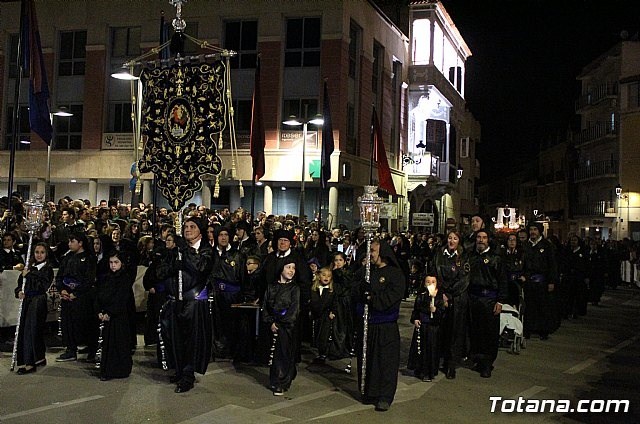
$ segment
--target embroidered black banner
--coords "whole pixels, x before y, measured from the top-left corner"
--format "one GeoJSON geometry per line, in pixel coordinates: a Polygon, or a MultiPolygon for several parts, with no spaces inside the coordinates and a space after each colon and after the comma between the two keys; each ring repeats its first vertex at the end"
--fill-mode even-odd
{"type": "Polygon", "coordinates": [[[180,209],[202,186],[202,174],[219,175],[223,164],[217,154],[216,139],[226,126],[225,77],[226,68],[222,60],[211,63],[189,64],[177,64],[169,68],[144,69],[139,79],[143,85],[142,124],[142,134],[145,141],[143,155],[139,162],[140,172],[151,172],[155,174],[159,188],[174,210],[180,209]]]}

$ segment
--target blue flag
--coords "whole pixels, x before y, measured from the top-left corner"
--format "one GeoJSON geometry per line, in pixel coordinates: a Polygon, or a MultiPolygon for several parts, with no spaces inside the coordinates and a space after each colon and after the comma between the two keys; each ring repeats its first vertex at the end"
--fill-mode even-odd
{"type": "Polygon", "coordinates": [[[52,130],[51,119],[48,101],[49,101],[49,92],[40,39],[35,8],[33,0],[23,0],[21,14],[22,22],[21,45],[23,49],[23,67],[25,71],[29,73],[29,111],[30,129],[38,135],[48,146],[51,142],[52,136],[52,130]]]}
{"type": "Polygon", "coordinates": [[[323,112],[323,118],[324,120],[322,132],[321,161],[321,184],[322,188],[327,188],[328,182],[331,178],[331,155],[334,150],[334,141],[331,117],[329,98],[327,82],[325,80],[324,85],[323,112]]]}

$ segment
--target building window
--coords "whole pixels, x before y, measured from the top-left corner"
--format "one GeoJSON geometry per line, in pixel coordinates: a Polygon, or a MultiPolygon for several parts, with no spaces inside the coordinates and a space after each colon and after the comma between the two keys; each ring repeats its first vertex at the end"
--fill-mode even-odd
{"type": "Polygon", "coordinates": [[[133,128],[131,116],[132,108],[132,104],[128,102],[123,103],[112,103],[108,105],[108,132],[123,133],[132,132],[133,128]]]}
{"type": "Polygon", "coordinates": [[[373,48],[373,55],[372,84],[371,88],[374,96],[376,108],[380,111],[382,92],[382,78],[384,66],[383,58],[384,56],[384,49],[378,42],[374,41],[373,48]]]}
{"type": "Polygon", "coordinates": [[[86,31],[70,31],[66,32],[60,32],[60,45],[58,71],[59,76],[85,75],[86,46],[86,39],[87,35],[86,31]]]}
{"type": "Polygon", "coordinates": [[[402,78],[402,63],[397,60],[393,60],[393,75],[391,91],[392,91],[391,100],[392,113],[391,132],[391,145],[390,152],[395,155],[398,152],[400,143],[400,126],[401,112],[400,107],[401,101],[400,101],[402,78]]]}
{"type": "Polygon", "coordinates": [[[119,203],[123,203],[124,199],[124,186],[122,185],[110,185],[109,188],[109,199],[114,199],[118,200],[119,203]]]}
{"type": "Polygon", "coordinates": [[[140,55],[140,49],[141,31],[140,27],[126,27],[122,28],[112,28],[111,41],[111,58],[135,57],[140,55]]]}
{"type": "Polygon", "coordinates": [[[237,55],[231,58],[230,63],[232,69],[243,68],[255,68],[257,55],[257,21],[234,21],[225,23],[225,41],[224,48],[236,51],[237,55]]]}
{"type": "Polygon", "coordinates": [[[360,46],[359,48],[361,30],[355,23],[351,22],[350,29],[349,56],[349,78],[356,79],[357,72],[358,66],[358,59],[360,50],[360,46]]]}
{"type": "Polygon", "coordinates": [[[18,184],[17,183],[16,190],[19,193],[23,200],[31,199],[30,198],[30,185],[26,185],[18,184]]]}
{"type": "Polygon", "coordinates": [[[297,18],[293,19],[287,19],[286,26],[285,65],[287,67],[313,67],[320,66],[320,58],[321,22],[320,18],[297,18]]]}
{"type": "Polygon", "coordinates": [[[55,132],[53,149],[60,150],[76,150],[81,149],[82,133],[83,107],[82,105],[59,105],[64,106],[74,115],[67,118],[54,120],[54,126],[55,132]]]}
{"type": "Polygon", "coordinates": [[[628,108],[636,108],[640,107],[640,82],[635,82],[628,85],[628,108]]]}
{"type": "MultiPolygon", "coordinates": [[[[235,131],[237,138],[237,148],[250,148],[251,119],[252,115],[252,100],[246,100],[234,99],[233,103],[234,111],[234,117],[235,131]]],[[[230,141],[228,136],[226,133],[222,135],[225,141],[230,141]]]]}
{"type": "MultiPolygon", "coordinates": [[[[19,105],[19,126],[20,130],[18,134],[18,143],[16,147],[17,150],[30,150],[30,144],[21,142],[22,141],[30,141],[31,139],[30,133],[29,112],[27,105],[19,105]]],[[[14,129],[13,114],[14,110],[13,106],[7,107],[6,122],[5,142],[2,148],[6,150],[10,149],[14,134],[14,129]]]]}

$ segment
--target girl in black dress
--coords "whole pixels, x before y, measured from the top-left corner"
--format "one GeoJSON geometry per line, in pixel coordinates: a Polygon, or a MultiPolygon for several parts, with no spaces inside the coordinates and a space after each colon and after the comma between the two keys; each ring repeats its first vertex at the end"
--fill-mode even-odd
{"type": "Polygon", "coordinates": [[[135,278],[136,267],[125,265],[122,252],[112,252],[109,257],[109,272],[102,283],[98,284],[97,291],[97,304],[98,318],[101,322],[100,369],[100,379],[104,381],[114,378],[123,378],[128,377],[132,369],[131,347],[130,340],[130,315],[127,308],[132,284],[135,278]]]}
{"type": "Polygon", "coordinates": [[[269,363],[270,367],[270,385],[274,396],[282,396],[290,386],[297,373],[295,364],[296,338],[297,331],[295,327],[300,305],[300,288],[292,282],[296,271],[295,259],[292,254],[284,259],[279,270],[277,281],[269,284],[265,293],[263,315],[263,321],[270,325],[271,337],[271,347],[269,363]]]}
{"type": "Polygon", "coordinates": [[[23,270],[18,280],[18,286],[15,290],[16,297],[22,299],[22,312],[20,318],[20,325],[18,337],[17,356],[16,360],[18,367],[17,374],[21,375],[35,372],[38,366],[46,366],[44,332],[46,324],[47,312],[47,292],[53,281],[54,276],[53,269],[48,260],[49,252],[46,243],[41,242],[36,244],[29,268],[23,270]]]}

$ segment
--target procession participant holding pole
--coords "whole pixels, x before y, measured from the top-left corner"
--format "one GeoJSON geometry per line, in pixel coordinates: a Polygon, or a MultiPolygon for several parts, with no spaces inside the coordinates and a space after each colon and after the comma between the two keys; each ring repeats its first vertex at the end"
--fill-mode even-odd
{"type": "Polygon", "coordinates": [[[47,299],[46,294],[53,281],[54,274],[53,269],[49,262],[49,250],[46,243],[40,243],[36,244],[30,266],[24,269],[18,281],[18,286],[15,291],[17,298],[21,299],[22,305],[17,341],[17,355],[16,359],[18,367],[17,375],[27,374],[35,372],[37,367],[46,365],[45,352],[44,331],[46,326],[47,308],[47,299]]]}
{"type": "Polygon", "coordinates": [[[210,245],[201,238],[206,228],[206,223],[202,219],[195,217],[188,217],[183,226],[183,239],[177,238],[178,249],[166,252],[166,257],[156,271],[160,281],[171,277],[171,283],[166,286],[168,300],[163,309],[161,318],[162,328],[162,340],[167,348],[170,361],[175,368],[176,373],[169,381],[176,384],[175,393],[188,392],[195,384],[195,372],[205,374],[211,354],[211,321],[208,302],[208,293],[210,289],[206,281],[213,266],[213,253],[210,245]]]}
{"type": "Polygon", "coordinates": [[[376,239],[371,242],[371,254],[370,283],[360,275],[359,294],[357,308],[359,312],[358,316],[363,317],[366,302],[369,310],[368,323],[365,318],[360,320],[360,329],[359,334],[362,341],[358,346],[358,363],[359,381],[364,387],[362,394],[364,403],[374,402],[376,411],[387,411],[395,396],[400,359],[400,336],[397,321],[399,317],[401,300],[403,299],[405,288],[405,280],[391,247],[387,244],[376,239]],[[367,329],[365,337],[365,326],[367,329]]]}

